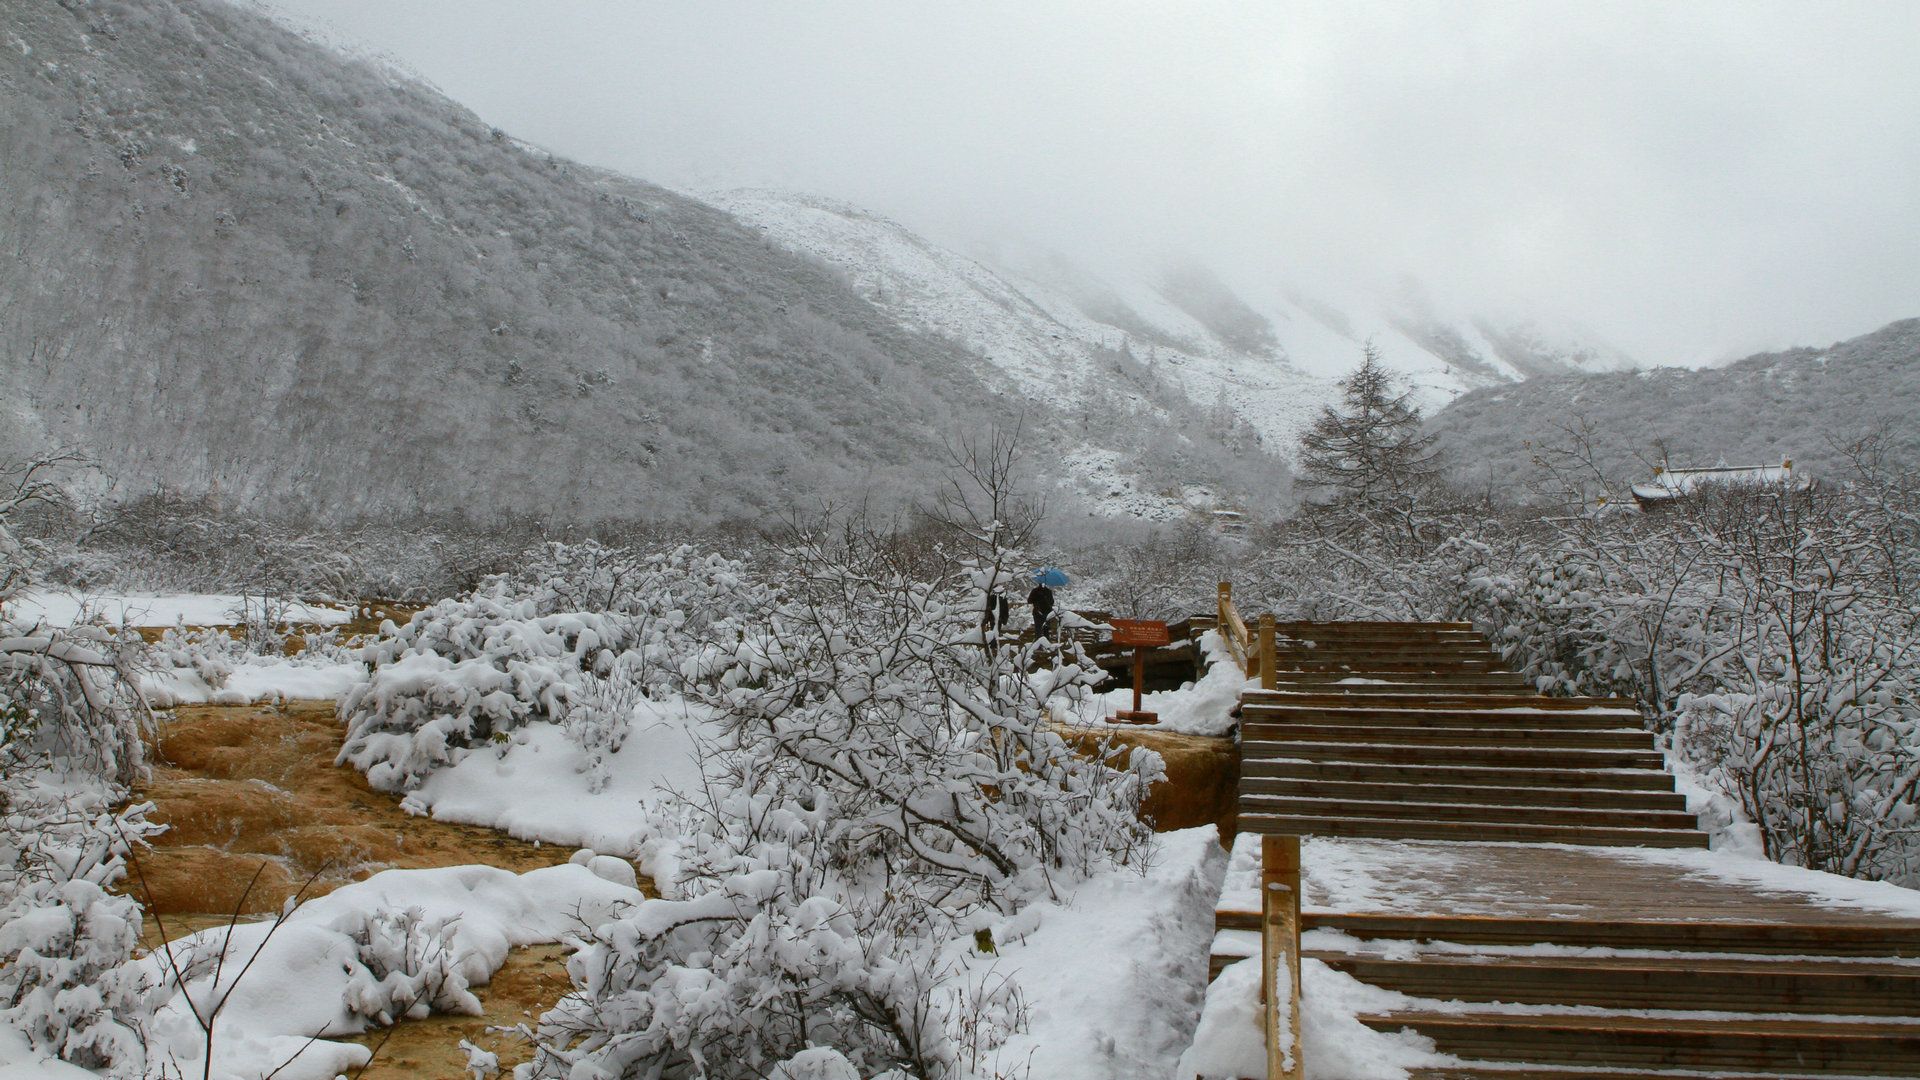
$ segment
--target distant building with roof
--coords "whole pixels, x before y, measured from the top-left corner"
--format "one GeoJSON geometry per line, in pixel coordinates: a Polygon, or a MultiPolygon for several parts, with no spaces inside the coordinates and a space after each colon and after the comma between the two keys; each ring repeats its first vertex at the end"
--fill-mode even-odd
{"type": "Polygon", "coordinates": [[[1644,510],[1657,508],[1696,493],[1702,488],[1741,489],[1774,489],[1798,492],[1810,491],[1814,486],[1813,478],[1794,472],[1791,460],[1787,459],[1777,466],[1730,466],[1723,464],[1708,468],[1675,468],[1664,464],[1649,481],[1632,485],[1630,491],[1637,505],[1644,510]]]}

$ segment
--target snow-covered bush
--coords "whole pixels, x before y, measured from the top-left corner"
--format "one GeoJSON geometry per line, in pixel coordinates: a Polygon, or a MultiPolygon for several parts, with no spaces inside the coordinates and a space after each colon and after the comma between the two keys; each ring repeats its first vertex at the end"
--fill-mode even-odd
{"type": "Polygon", "coordinates": [[[21,1033],[35,1052],[119,1074],[137,1073],[145,1064],[139,1027],[151,1013],[150,987],[123,966],[137,944],[141,917],[135,901],[105,891],[123,872],[127,845],[158,829],[144,821],[151,804],[109,812],[143,770],[141,732],[151,719],[136,683],[142,650],[137,637],[88,626],[58,631],[8,622],[5,602],[30,581],[33,546],[14,537],[10,517],[28,505],[59,500],[41,461],[20,471],[0,470],[7,482],[0,489],[0,1022],[21,1033]]]}
{"type": "Polygon", "coordinates": [[[585,559],[584,584],[550,569],[517,587],[506,577],[492,579],[485,590],[467,599],[442,602],[416,614],[404,627],[384,627],[381,637],[360,652],[373,669],[370,680],[341,699],[339,711],[349,730],[338,761],[360,767],[376,787],[393,791],[414,789],[434,769],[531,723],[561,724],[586,752],[595,771],[620,744],[638,698],[674,695],[720,671],[714,650],[739,639],[745,613],[769,604],[772,590],[749,579],[740,563],[684,547],[656,556],[622,556],[624,569],[612,585],[602,572],[614,557],[585,559]],[[578,608],[590,600],[598,609],[578,608]]]}
{"type": "Polygon", "coordinates": [[[144,651],[136,635],[89,626],[64,630],[18,625],[9,618],[8,602],[32,582],[37,543],[17,536],[14,519],[24,512],[68,502],[58,474],[76,459],[56,455],[21,464],[0,463],[0,779],[14,779],[30,769],[49,767],[120,787],[130,784],[142,768],[141,730],[152,719],[138,691],[137,673],[144,651]]]}
{"type": "Polygon", "coordinates": [[[468,981],[448,941],[457,928],[457,918],[429,919],[418,907],[401,910],[383,909],[368,913],[363,925],[347,931],[358,947],[358,960],[365,970],[354,974],[342,996],[348,1010],[380,1026],[388,1026],[403,1018],[421,1019],[434,1012],[479,1015],[483,1008],[468,988],[468,981]]]}
{"type": "Polygon", "coordinates": [[[108,892],[105,888],[124,873],[126,849],[160,828],[145,821],[150,802],[111,813],[104,798],[49,785],[44,774],[0,777],[0,1022],[23,1034],[34,1051],[116,1075],[137,1075],[145,1062],[141,1027],[154,1009],[153,986],[126,963],[137,945],[142,918],[139,905],[129,897],[108,892]]]}
{"type": "Polygon", "coordinates": [[[112,1075],[137,1075],[145,1060],[141,1026],[153,1011],[151,988],[126,962],[138,943],[141,914],[137,903],[84,878],[57,882],[32,882],[0,903],[0,1022],[24,1036],[33,1050],[88,1068],[111,1070],[112,1075]]]}
{"type": "Polygon", "coordinates": [[[1920,845],[1910,824],[1920,807],[1920,627],[1913,519],[1904,515],[1914,496],[1893,484],[1863,491],[1731,491],[1698,495],[1654,516],[1566,517],[1500,547],[1484,546],[1460,577],[1459,614],[1473,619],[1543,690],[1633,696],[1682,755],[1731,798],[1757,827],[1769,857],[1832,872],[1911,883],[1920,881],[1920,845]]]}
{"type": "Polygon", "coordinates": [[[720,717],[698,808],[705,817],[669,899],[653,900],[602,928],[569,965],[577,990],[543,1018],[533,1075],[761,1077],[813,1046],[830,1047],[861,1075],[954,1076],[961,1052],[950,1029],[952,971],[941,947],[973,929],[973,919],[1055,893],[1098,868],[1140,856],[1149,837],[1136,809],[1160,762],[1150,754],[1126,762],[1082,757],[1049,725],[1049,702],[1090,687],[1101,675],[1076,652],[1054,654],[1047,642],[1016,648],[983,638],[980,615],[994,571],[977,565],[937,583],[917,582],[889,564],[877,539],[850,529],[831,543],[818,534],[801,536],[786,550],[790,595],[732,640],[710,644],[722,661],[715,679],[689,688],[720,717]]]}
{"type": "Polygon", "coordinates": [[[246,663],[246,645],[216,627],[189,630],[181,625],[164,630],[160,643],[152,647],[151,655],[156,667],[190,671],[212,690],[222,689],[237,666],[246,663]]]}
{"type": "Polygon", "coordinates": [[[92,625],[15,635],[0,622],[0,754],[9,754],[16,769],[31,761],[67,772],[79,773],[123,789],[138,777],[143,765],[142,731],[152,718],[138,689],[138,672],[145,648],[131,631],[115,634],[92,625]]]}

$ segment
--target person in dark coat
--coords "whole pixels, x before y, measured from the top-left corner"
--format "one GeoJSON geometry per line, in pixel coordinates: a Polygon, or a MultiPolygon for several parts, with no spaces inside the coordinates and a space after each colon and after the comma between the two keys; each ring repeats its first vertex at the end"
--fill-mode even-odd
{"type": "Polygon", "coordinates": [[[1046,584],[1038,584],[1029,594],[1028,601],[1033,610],[1035,638],[1051,638],[1048,627],[1054,606],[1054,593],[1046,584]]]}

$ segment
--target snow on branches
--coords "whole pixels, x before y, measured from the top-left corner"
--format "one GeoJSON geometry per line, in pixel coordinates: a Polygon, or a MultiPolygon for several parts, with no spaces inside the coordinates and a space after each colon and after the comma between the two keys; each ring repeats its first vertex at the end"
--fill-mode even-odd
{"type": "Polygon", "coordinates": [[[788,596],[744,627],[716,679],[691,689],[717,715],[715,740],[697,810],[704,818],[671,899],[654,900],[601,929],[571,964],[578,991],[543,1018],[534,1075],[759,1077],[815,1047],[832,1047],[858,1075],[956,1076],[965,1057],[948,1014],[978,995],[946,946],[976,929],[975,922],[1068,887],[1095,869],[1139,858],[1150,836],[1137,817],[1138,802],[1160,769],[1157,756],[1083,756],[1054,730],[1051,710],[1058,697],[1085,691],[1099,676],[1080,654],[1043,642],[1014,648],[982,639],[983,594],[966,566],[938,582],[917,581],[892,560],[877,537],[852,529],[801,533],[783,551],[788,596]]]}
{"type": "Polygon", "coordinates": [[[559,723],[588,755],[589,769],[601,780],[605,759],[622,745],[637,699],[675,694],[719,669],[711,638],[734,642],[742,613],[765,603],[772,590],[749,579],[742,564],[685,547],[652,556],[629,555],[589,545],[550,545],[533,568],[513,577],[497,577],[467,600],[448,600],[416,614],[406,626],[388,629],[361,654],[374,669],[370,681],[342,698],[338,709],[349,730],[338,760],[364,770],[371,784],[389,792],[415,789],[432,770],[451,764],[464,751],[509,738],[512,732],[531,723],[559,723]]]}

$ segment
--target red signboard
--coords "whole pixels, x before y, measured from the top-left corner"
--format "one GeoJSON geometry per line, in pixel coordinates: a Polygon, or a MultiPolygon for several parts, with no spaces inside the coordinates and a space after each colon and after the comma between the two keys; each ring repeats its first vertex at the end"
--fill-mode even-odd
{"type": "Polygon", "coordinates": [[[1112,642],[1116,645],[1142,647],[1161,647],[1170,645],[1170,637],[1167,622],[1152,620],[1111,619],[1110,624],[1113,628],[1112,642]]]}

